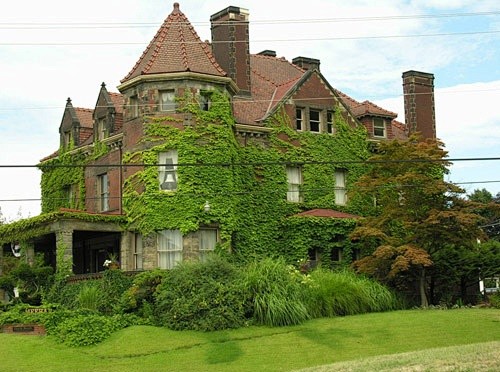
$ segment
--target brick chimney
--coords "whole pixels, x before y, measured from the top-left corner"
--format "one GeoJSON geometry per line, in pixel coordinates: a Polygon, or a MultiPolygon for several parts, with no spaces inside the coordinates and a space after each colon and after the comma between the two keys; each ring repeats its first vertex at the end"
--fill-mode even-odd
{"type": "Polygon", "coordinates": [[[419,132],[425,138],[436,139],[435,101],[434,100],[434,74],[411,70],[402,73],[403,83],[405,117],[405,121],[409,134],[419,132]]]}
{"type": "Polygon", "coordinates": [[[313,70],[315,69],[319,71],[320,69],[320,61],[321,60],[312,58],[299,56],[300,57],[297,57],[293,58],[292,63],[295,65],[300,67],[305,70],[313,70]]]}
{"type": "Polygon", "coordinates": [[[238,95],[249,95],[251,90],[250,73],[249,29],[249,10],[231,6],[211,16],[212,51],[218,64],[222,67],[235,82],[240,90],[238,95]]]}

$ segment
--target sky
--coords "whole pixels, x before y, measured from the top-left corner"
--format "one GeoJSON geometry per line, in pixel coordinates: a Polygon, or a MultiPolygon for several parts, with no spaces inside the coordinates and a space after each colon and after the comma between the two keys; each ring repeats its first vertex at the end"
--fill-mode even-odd
{"type": "MultiPolygon", "coordinates": [[[[331,85],[359,101],[368,100],[399,114],[397,120],[404,122],[401,73],[411,69],[435,74],[437,136],[444,143],[450,159],[500,158],[500,5],[497,0],[350,0],[310,0],[306,2],[241,0],[230,3],[220,0],[200,1],[179,1],[181,10],[187,17],[202,40],[210,40],[209,16],[231,5],[248,9],[250,22],[250,53],[256,53],[268,49],[289,60],[301,56],[319,59],[321,72],[331,85]]],[[[59,129],[67,98],[77,107],[94,108],[101,83],[105,83],[109,91],[118,92],[116,88],[133,66],[164,20],[173,10],[173,1],[157,0],[89,0],[76,2],[26,0],[3,3],[0,19],[0,207],[4,218],[8,221],[40,214],[40,170],[27,165],[36,165],[41,159],[57,150],[59,145],[59,129]]],[[[476,189],[485,188],[493,194],[500,192],[500,160],[495,160],[454,161],[446,181],[457,183],[469,193],[476,189]]]]}

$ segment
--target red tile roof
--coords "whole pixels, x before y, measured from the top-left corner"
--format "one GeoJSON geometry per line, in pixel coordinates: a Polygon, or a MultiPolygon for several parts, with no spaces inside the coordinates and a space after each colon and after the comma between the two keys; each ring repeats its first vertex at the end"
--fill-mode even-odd
{"type": "Polygon", "coordinates": [[[255,124],[266,116],[283,98],[300,80],[306,71],[284,59],[261,55],[250,55],[251,77],[251,98],[241,97],[235,97],[233,103],[233,108],[235,117],[238,123],[249,124],[255,124]]]}
{"type": "Polygon", "coordinates": [[[187,18],[179,9],[179,4],[174,2],[174,8],[171,14],[167,17],[162,25],[135,65],[125,78],[120,82],[124,82],[140,75],[165,73],[184,72],[193,72],[218,76],[227,76],[226,72],[219,66],[206,43],[201,41],[199,37],[187,18]]]}
{"type": "Polygon", "coordinates": [[[117,113],[123,113],[124,105],[124,98],[122,94],[113,92],[108,92],[109,95],[112,101],[114,106],[117,113]]]}
{"type": "Polygon", "coordinates": [[[393,112],[386,110],[367,100],[366,100],[356,106],[352,107],[351,106],[351,110],[356,117],[359,118],[369,115],[370,116],[380,116],[385,117],[396,118],[397,114],[393,112]]]}
{"type": "Polygon", "coordinates": [[[294,216],[317,217],[332,218],[349,219],[355,219],[360,218],[359,216],[330,209],[314,209],[295,214],[294,216]]]}

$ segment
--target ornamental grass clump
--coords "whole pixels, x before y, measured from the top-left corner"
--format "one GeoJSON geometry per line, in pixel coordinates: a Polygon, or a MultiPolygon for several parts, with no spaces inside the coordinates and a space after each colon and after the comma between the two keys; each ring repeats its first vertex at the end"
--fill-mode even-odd
{"type": "Polygon", "coordinates": [[[278,259],[264,258],[264,259],[250,263],[245,270],[243,282],[251,303],[253,318],[257,323],[272,326],[283,326],[299,324],[310,318],[308,312],[303,300],[301,285],[292,271],[289,266],[285,264],[284,260],[278,259]]]}
{"type": "Polygon", "coordinates": [[[307,284],[308,288],[304,291],[304,295],[308,310],[313,318],[352,315],[369,312],[390,310],[396,308],[397,301],[395,296],[384,286],[367,278],[359,276],[348,270],[334,272],[319,268],[309,274],[310,279],[307,284]]]}

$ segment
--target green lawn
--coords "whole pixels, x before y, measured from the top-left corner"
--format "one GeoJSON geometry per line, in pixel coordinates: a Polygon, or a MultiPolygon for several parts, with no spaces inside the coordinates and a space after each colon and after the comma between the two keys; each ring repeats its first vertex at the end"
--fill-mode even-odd
{"type": "MultiPolygon", "coordinates": [[[[454,359],[458,356],[477,355],[479,350],[492,350],[493,355],[487,351],[484,358],[498,358],[500,335],[500,309],[458,309],[454,310],[411,310],[312,320],[300,326],[277,328],[251,327],[234,330],[205,333],[188,331],[177,332],[162,328],[137,326],[122,330],[100,345],[89,347],[71,348],[58,344],[50,337],[27,336],[0,334],[0,370],[7,371],[171,371],[288,371],[341,362],[350,361],[350,365],[367,365],[390,366],[376,369],[389,368],[395,361],[412,364],[419,363],[427,364],[443,353],[454,359]],[[428,349],[461,345],[462,348],[446,348],[450,352],[434,351],[428,349]],[[406,353],[395,357],[387,354],[406,353]]],[[[317,371],[348,370],[344,365],[335,370],[335,365],[321,368],[317,371]]],[[[373,370],[361,367],[353,370],[373,370]]],[[[479,365],[480,360],[476,360],[474,365],[479,365]]]]}

